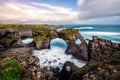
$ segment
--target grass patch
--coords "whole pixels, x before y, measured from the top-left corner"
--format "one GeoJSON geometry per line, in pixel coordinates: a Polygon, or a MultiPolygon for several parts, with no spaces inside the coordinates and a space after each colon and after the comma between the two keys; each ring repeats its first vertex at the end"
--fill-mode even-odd
{"type": "Polygon", "coordinates": [[[4,80],[21,80],[20,75],[21,77],[21,72],[22,72],[21,68],[17,61],[15,59],[11,59],[13,60],[10,60],[6,62],[3,64],[4,68],[1,72],[1,79],[4,80]]]}

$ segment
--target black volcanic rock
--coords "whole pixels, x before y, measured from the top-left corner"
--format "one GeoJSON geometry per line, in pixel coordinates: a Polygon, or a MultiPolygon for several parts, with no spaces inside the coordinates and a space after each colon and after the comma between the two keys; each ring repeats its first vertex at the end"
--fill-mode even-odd
{"type": "Polygon", "coordinates": [[[98,36],[93,36],[93,38],[94,39],[90,40],[88,48],[89,56],[89,61],[87,65],[82,68],[75,69],[77,70],[74,72],[71,80],[120,80],[120,44],[111,42],[110,40],[103,39],[96,37],[98,36]]]}
{"type": "Polygon", "coordinates": [[[73,73],[77,67],[75,64],[69,61],[65,62],[65,63],[60,73],[60,80],[70,80],[73,73]]]}
{"type": "MultiPolygon", "coordinates": [[[[115,55],[119,55],[120,53],[120,44],[111,42],[110,40],[103,39],[96,37],[98,36],[93,36],[93,40],[90,40],[88,50],[90,57],[90,59],[97,61],[101,61],[98,59],[101,59],[101,55],[102,56],[108,56],[115,55]]],[[[102,59],[104,59],[105,60],[104,57],[102,57],[102,59]]],[[[106,62],[108,60],[105,61],[106,62]]]]}

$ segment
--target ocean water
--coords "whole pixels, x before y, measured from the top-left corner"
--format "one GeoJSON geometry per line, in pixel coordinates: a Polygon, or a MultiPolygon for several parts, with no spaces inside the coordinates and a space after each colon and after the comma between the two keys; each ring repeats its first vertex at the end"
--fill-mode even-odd
{"type": "Polygon", "coordinates": [[[84,67],[82,66],[86,65],[86,62],[76,59],[71,55],[69,55],[65,54],[66,48],[67,50],[67,45],[65,41],[64,40],[59,38],[54,38],[56,39],[51,40],[50,45],[50,49],[35,50],[33,50],[33,55],[37,56],[40,60],[40,67],[42,68],[47,67],[49,70],[50,67],[54,68],[59,67],[61,70],[63,66],[66,61],[71,61],[72,62],[79,67],[84,67]]]}
{"type": "MultiPolygon", "coordinates": [[[[36,56],[40,61],[40,66],[41,68],[45,68],[45,67],[49,69],[50,67],[55,68],[59,67],[60,69],[61,70],[63,66],[66,61],[71,61],[72,62],[79,67],[84,67],[82,66],[86,65],[87,62],[76,59],[71,55],[67,55],[65,52],[67,48],[67,44],[64,40],[59,38],[54,38],[56,39],[52,39],[50,43],[50,49],[35,50],[32,51],[34,56],[36,56]]],[[[24,39],[21,41],[25,44],[28,44],[32,42],[34,40],[31,38],[26,38],[28,39],[24,39]]],[[[76,40],[76,44],[80,44],[81,42],[78,40],[76,40]]]]}
{"type": "MultiPolygon", "coordinates": [[[[49,69],[51,67],[55,68],[58,67],[59,67],[61,70],[63,66],[66,61],[70,61],[72,62],[79,67],[84,67],[82,66],[86,65],[87,62],[86,62],[76,59],[71,55],[69,55],[65,54],[66,48],[67,50],[67,45],[65,41],[59,38],[54,38],[56,39],[51,40],[50,45],[50,49],[34,50],[33,51],[33,55],[37,57],[38,57],[38,58],[40,61],[40,67],[42,68],[47,67],[49,69]]],[[[93,36],[95,35],[100,37],[101,38],[107,39],[112,41],[113,42],[120,43],[120,25],[109,25],[111,26],[105,25],[64,25],[64,28],[57,29],[58,33],[59,32],[64,29],[69,28],[74,28],[78,30],[82,36],[86,39],[92,39],[92,35],[93,36]]],[[[29,38],[24,40],[23,39],[23,43],[28,44],[34,40],[29,38]]],[[[79,45],[82,42],[79,39],[74,42],[79,45]]],[[[59,25],[56,26],[55,24],[55,27],[59,27],[59,25]]]]}
{"type": "MultiPolygon", "coordinates": [[[[63,26],[65,27],[62,29],[70,28],[74,28],[78,30],[82,36],[86,39],[92,39],[92,36],[96,35],[94,36],[99,36],[101,38],[107,39],[113,41],[111,42],[120,43],[120,25],[76,25],[78,24],[72,25],[67,24],[63,26]]],[[[55,25],[55,28],[61,26],[59,25],[55,25]]],[[[63,30],[61,29],[60,29],[58,30],[63,30]]]]}

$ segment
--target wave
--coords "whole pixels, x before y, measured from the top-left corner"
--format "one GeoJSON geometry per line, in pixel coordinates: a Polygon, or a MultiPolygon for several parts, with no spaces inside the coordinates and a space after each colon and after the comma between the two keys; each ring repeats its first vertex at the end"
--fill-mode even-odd
{"type": "Polygon", "coordinates": [[[113,36],[120,35],[120,33],[118,32],[106,32],[94,31],[88,31],[86,32],[80,32],[81,34],[92,35],[105,36],[113,36]]]}
{"type": "Polygon", "coordinates": [[[55,29],[59,32],[64,29],[67,29],[65,28],[57,28],[59,29],[55,29]]]}
{"type": "Polygon", "coordinates": [[[73,28],[76,29],[95,29],[92,27],[79,27],[77,28],[73,28]]]}
{"type": "Polygon", "coordinates": [[[26,38],[28,39],[24,39],[21,41],[25,44],[31,44],[29,43],[33,42],[33,38],[26,38]]]}
{"type": "Polygon", "coordinates": [[[63,49],[57,47],[53,47],[55,48],[49,49],[37,50],[33,50],[33,55],[39,58],[40,62],[40,67],[42,68],[47,67],[49,70],[50,67],[54,68],[59,67],[61,70],[63,66],[66,61],[70,61],[77,65],[78,67],[82,67],[87,64],[85,62],[81,62],[81,61],[76,59],[71,56],[73,55],[69,55],[65,54],[63,49]]]}

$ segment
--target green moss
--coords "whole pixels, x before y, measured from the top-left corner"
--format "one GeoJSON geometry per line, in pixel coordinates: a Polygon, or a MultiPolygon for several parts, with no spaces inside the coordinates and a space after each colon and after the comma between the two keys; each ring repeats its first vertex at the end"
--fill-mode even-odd
{"type": "Polygon", "coordinates": [[[69,29],[65,29],[60,32],[60,34],[62,34],[67,42],[69,42],[69,40],[76,40],[76,39],[79,34],[79,32],[75,29],[71,28],[69,29]]]}
{"type": "Polygon", "coordinates": [[[20,66],[15,59],[11,60],[10,60],[6,62],[5,62],[3,66],[4,66],[4,68],[1,72],[1,79],[4,80],[21,80],[20,75],[21,77],[21,71],[22,71],[20,66]]]}
{"type": "Polygon", "coordinates": [[[37,44],[41,44],[41,42],[43,42],[45,40],[49,40],[50,35],[49,37],[50,34],[50,30],[41,26],[40,26],[38,27],[37,27],[34,29],[32,35],[33,33],[33,38],[35,43],[37,44]]]}
{"type": "Polygon", "coordinates": [[[24,28],[33,28],[41,26],[43,26],[47,28],[53,28],[53,25],[51,24],[48,25],[44,24],[0,24],[0,29],[6,29],[11,31],[20,30],[24,28]]]}

